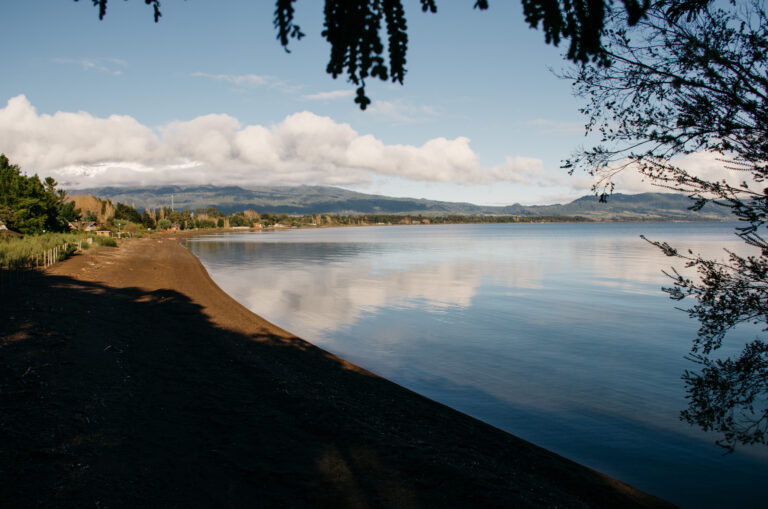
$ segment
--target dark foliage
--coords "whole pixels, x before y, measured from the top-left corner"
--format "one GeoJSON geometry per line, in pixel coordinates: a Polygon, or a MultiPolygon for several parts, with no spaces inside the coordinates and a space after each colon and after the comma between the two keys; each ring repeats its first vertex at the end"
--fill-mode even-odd
{"type": "MultiPolygon", "coordinates": [[[[145,4],[153,7],[154,21],[157,23],[162,15],[160,11],[160,0],[144,0],[145,4]]],[[[99,20],[103,19],[106,14],[108,0],[91,0],[94,6],[97,6],[99,11],[99,20]]],[[[77,2],[80,0],[75,0],[73,1],[77,2]]]]}
{"type": "Polygon", "coordinates": [[[756,338],[734,357],[716,356],[728,332],[741,324],[758,324],[768,331],[768,243],[764,238],[768,213],[768,188],[764,187],[768,172],[768,17],[764,2],[757,1],[711,5],[701,1],[694,11],[681,12],[678,3],[665,1],[654,3],[633,30],[621,18],[605,31],[605,52],[611,63],[609,67],[585,64],[571,75],[577,93],[588,101],[582,111],[589,117],[587,128],[601,133],[603,145],[580,153],[564,165],[571,170],[582,168],[599,178],[594,190],[604,198],[613,190],[613,177],[629,168],[638,170],[656,185],[686,193],[693,200],[690,208],[697,210],[709,203],[722,207],[743,223],[735,232],[757,254],[749,256],[728,252],[726,261],[710,260],[691,252],[683,253],[663,242],[652,242],[669,256],[682,259],[695,276],[669,271],[673,286],[664,290],[675,300],[690,298],[694,304],[686,311],[701,324],[689,356],[701,369],[684,373],[689,406],[681,415],[685,421],[722,434],[721,445],[731,450],[739,443],[768,443],[768,347],[763,337],[756,338]],[[713,153],[742,181],[735,185],[727,179],[710,180],[676,165],[672,157],[697,152],[713,153]]]}
{"type": "Polygon", "coordinates": [[[228,218],[230,227],[242,227],[246,226],[251,227],[253,222],[245,217],[242,213],[234,214],[228,218]]]}
{"type": "Polygon", "coordinates": [[[141,216],[141,223],[143,227],[150,229],[154,229],[156,226],[156,222],[154,218],[148,213],[145,211],[141,216]]]}
{"type": "Polygon", "coordinates": [[[122,203],[118,203],[115,210],[114,217],[116,219],[120,219],[129,221],[134,223],[141,224],[142,222],[142,215],[132,207],[128,205],[122,203]]]}
{"type": "Polygon", "coordinates": [[[37,175],[29,177],[22,174],[19,166],[11,163],[4,154],[0,154],[0,220],[8,229],[27,234],[41,233],[46,231],[55,232],[69,231],[68,221],[77,220],[81,210],[74,208],[74,203],[66,200],[67,196],[64,191],[56,189],[57,183],[53,178],[47,177],[42,183],[37,175]]]}

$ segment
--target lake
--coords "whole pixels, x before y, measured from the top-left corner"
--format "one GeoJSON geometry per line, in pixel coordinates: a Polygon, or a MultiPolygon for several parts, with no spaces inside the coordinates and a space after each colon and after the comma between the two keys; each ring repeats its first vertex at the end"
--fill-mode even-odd
{"type": "MultiPolygon", "coordinates": [[[[225,292],[259,315],[317,345],[419,393],[471,415],[543,447],[685,507],[759,507],[766,502],[762,484],[768,477],[767,447],[743,447],[724,457],[713,436],[679,421],[679,413],[686,405],[682,371],[696,367],[685,358],[698,325],[676,306],[659,288],[670,283],[660,270],[676,263],[638,235],[723,258],[723,247],[743,251],[745,245],[733,235],[733,224],[703,223],[635,223],[563,224],[435,225],[315,229],[205,236],[188,240],[186,244],[225,292]]],[[[760,331],[746,326],[727,337],[725,351],[735,351],[760,331]]]]}

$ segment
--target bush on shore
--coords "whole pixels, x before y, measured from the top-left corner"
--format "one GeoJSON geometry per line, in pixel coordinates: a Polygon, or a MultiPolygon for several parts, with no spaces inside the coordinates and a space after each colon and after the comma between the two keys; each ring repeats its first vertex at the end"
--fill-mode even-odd
{"type": "Polygon", "coordinates": [[[115,239],[111,237],[101,236],[97,236],[95,237],[94,238],[96,243],[100,246],[112,247],[116,247],[117,245],[116,241],[115,239]]]}
{"type": "Polygon", "coordinates": [[[33,267],[42,263],[44,252],[59,246],[58,261],[63,260],[74,252],[78,246],[78,242],[82,242],[82,247],[87,249],[88,245],[85,241],[85,236],[81,233],[47,233],[42,235],[28,236],[21,238],[0,238],[0,268],[7,269],[19,269],[33,267]]]}

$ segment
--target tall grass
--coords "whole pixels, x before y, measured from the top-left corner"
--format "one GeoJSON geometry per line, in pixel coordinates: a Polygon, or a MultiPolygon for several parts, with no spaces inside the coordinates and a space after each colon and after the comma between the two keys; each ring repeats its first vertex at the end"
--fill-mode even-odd
{"type": "Polygon", "coordinates": [[[73,253],[77,247],[78,242],[82,241],[83,247],[87,246],[84,233],[47,233],[42,235],[28,236],[21,238],[0,238],[0,268],[9,269],[21,269],[35,266],[42,263],[42,257],[43,253],[58,246],[58,261],[64,259],[73,253]],[[69,245],[65,250],[64,244],[69,245]]]}
{"type": "Polygon", "coordinates": [[[99,236],[95,236],[94,240],[99,246],[116,247],[117,243],[115,239],[111,237],[99,236]]]}

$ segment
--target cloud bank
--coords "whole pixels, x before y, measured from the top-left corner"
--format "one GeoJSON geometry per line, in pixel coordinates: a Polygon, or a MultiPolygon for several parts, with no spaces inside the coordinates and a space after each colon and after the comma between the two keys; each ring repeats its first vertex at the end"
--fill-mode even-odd
{"type": "MultiPolygon", "coordinates": [[[[723,155],[711,152],[698,152],[677,157],[672,160],[672,164],[687,171],[692,175],[711,182],[725,182],[734,187],[739,187],[746,182],[751,189],[763,189],[764,185],[754,180],[753,175],[749,172],[729,170],[726,160],[723,155]]],[[[618,174],[614,179],[616,186],[615,192],[628,193],[657,192],[674,193],[678,191],[654,184],[653,180],[641,174],[634,166],[630,166],[618,174]]],[[[624,162],[617,163],[617,167],[624,162]]]]}
{"type": "Polygon", "coordinates": [[[150,129],[130,116],[118,115],[100,118],[83,111],[39,114],[23,94],[10,99],[0,111],[0,150],[26,171],[55,176],[66,187],[85,187],[109,185],[199,184],[236,185],[288,185],[297,184],[360,185],[370,183],[374,177],[394,177],[423,182],[447,182],[467,185],[506,182],[528,183],[543,179],[542,161],[536,158],[510,157],[501,165],[489,168],[481,166],[468,138],[434,138],[420,146],[387,144],[369,134],[361,135],[349,125],[306,111],[291,115],[273,126],[245,125],[227,114],[211,114],[150,129]]]}
{"type": "Polygon", "coordinates": [[[351,97],[354,95],[354,91],[350,89],[351,90],[337,90],[325,92],[321,92],[313,94],[303,95],[302,98],[309,100],[332,100],[351,97]]]}

